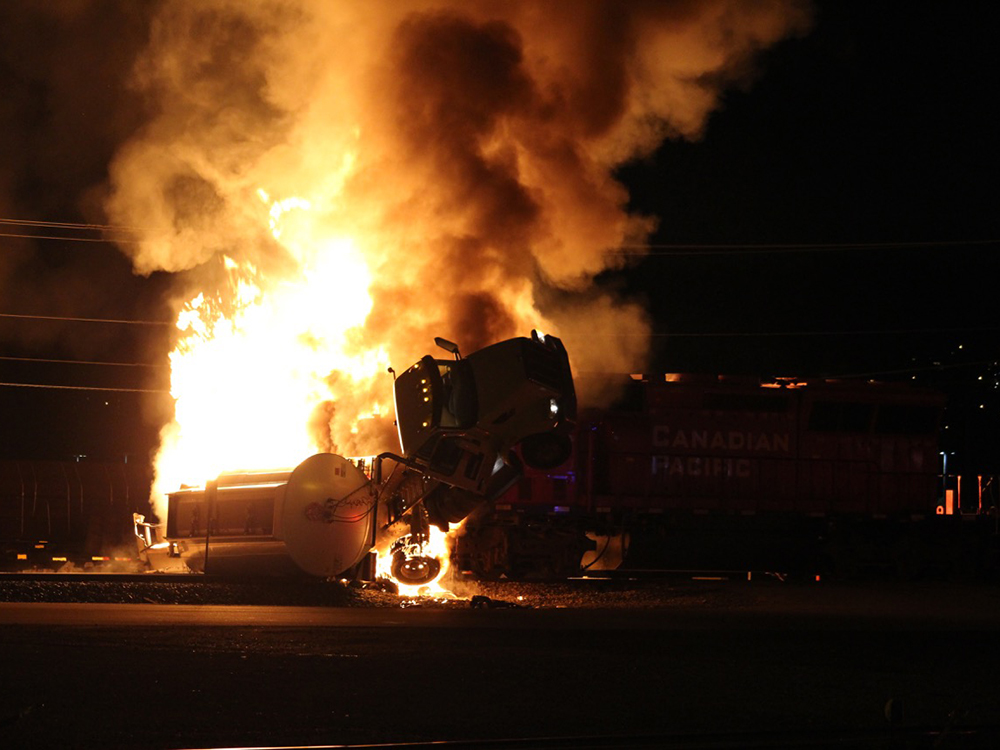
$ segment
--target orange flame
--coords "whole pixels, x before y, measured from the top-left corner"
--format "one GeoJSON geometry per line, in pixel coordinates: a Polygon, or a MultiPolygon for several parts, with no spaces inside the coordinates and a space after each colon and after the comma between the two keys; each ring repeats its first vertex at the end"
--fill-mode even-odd
{"type": "Polygon", "coordinates": [[[454,594],[443,586],[450,567],[450,552],[448,542],[448,534],[457,530],[461,524],[450,524],[449,532],[445,533],[435,526],[429,526],[428,541],[423,548],[426,555],[437,558],[441,563],[441,569],[434,579],[425,584],[417,585],[409,585],[401,583],[393,577],[391,570],[392,558],[385,550],[378,550],[377,571],[377,577],[393,580],[397,584],[400,595],[406,597],[454,598],[454,594]]]}
{"type": "MultiPolygon", "coordinates": [[[[371,309],[370,271],[354,240],[345,236],[325,236],[308,221],[309,201],[296,197],[271,202],[268,214],[271,235],[299,261],[295,272],[264,289],[259,271],[252,264],[224,258],[231,301],[225,306],[201,293],[185,303],[178,316],[177,327],[183,333],[171,355],[171,393],[175,400],[175,420],[164,429],[157,462],[157,485],[162,493],[186,483],[199,483],[226,470],[291,467],[321,449],[305,429],[318,404],[337,397],[328,378],[331,369],[339,371],[350,385],[366,388],[376,374],[385,370],[388,356],[378,345],[357,351],[350,339],[371,309]]],[[[358,418],[385,413],[385,401],[371,400],[369,413],[353,414],[355,431],[358,418]]],[[[261,189],[259,196],[266,201],[270,198],[261,189]]]]}

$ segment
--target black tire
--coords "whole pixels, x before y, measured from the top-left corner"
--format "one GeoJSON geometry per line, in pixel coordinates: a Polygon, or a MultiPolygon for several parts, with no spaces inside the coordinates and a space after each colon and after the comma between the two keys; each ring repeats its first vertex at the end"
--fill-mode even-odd
{"type": "Polygon", "coordinates": [[[400,551],[393,555],[391,570],[392,575],[395,580],[406,585],[424,585],[434,580],[441,571],[441,563],[436,557],[420,556],[408,557],[400,551]]]}

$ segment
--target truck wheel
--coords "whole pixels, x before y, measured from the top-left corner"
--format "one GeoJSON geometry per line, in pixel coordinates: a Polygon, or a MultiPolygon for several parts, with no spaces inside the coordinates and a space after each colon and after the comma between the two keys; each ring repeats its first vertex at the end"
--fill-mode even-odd
{"type": "Polygon", "coordinates": [[[406,585],[421,585],[429,583],[435,579],[441,570],[441,563],[436,557],[424,556],[408,556],[401,551],[397,551],[393,556],[391,567],[392,576],[399,582],[406,585]]]}

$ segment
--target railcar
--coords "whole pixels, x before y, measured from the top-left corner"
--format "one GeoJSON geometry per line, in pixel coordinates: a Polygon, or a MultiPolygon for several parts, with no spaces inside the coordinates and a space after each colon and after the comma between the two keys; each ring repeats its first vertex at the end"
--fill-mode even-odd
{"type": "Polygon", "coordinates": [[[945,400],[941,394],[903,384],[844,381],[776,381],[764,383],[737,378],[671,375],[655,377],[634,376],[616,407],[581,413],[570,460],[550,471],[530,471],[494,506],[469,518],[454,550],[458,568],[475,577],[552,577],[626,564],[635,568],[763,570],[851,576],[875,568],[910,576],[929,570],[978,570],[995,562],[995,511],[975,503],[953,508],[941,473],[938,437],[945,400]]]}
{"type": "Polygon", "coordinates": [[[107,568],[128,569],[138,565],[132,522],[134,513],[149,514],[150,467],[146,464],[131,462],[4,460],[0,462],[0,542],[2,546],[0,565],[6,570],[82,568],[107,568]]]}

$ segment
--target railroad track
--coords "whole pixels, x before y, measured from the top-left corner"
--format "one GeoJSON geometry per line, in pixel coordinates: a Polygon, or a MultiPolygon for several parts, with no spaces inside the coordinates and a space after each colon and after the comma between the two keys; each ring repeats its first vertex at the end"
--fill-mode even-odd
{"type": "Polygon", "coordinates": [[[189,583],[216,583],[225,580],[216,576],[196,573],[184,573],[180,574],[158,573],[80,572],[74,573],[28,571],[0,572],[0,582],[9,581],[76,582],[101,581],[106,582],[133,583],[162,583],[166,584],[189,583]]]}
{"type": "MultiPolygon", "coordinates": [[[[539,584],[552,583],[586,586],[606,582],[648,581],[679,582],[686,581],[717,582],[784,581],[785,575],[781,573],[765,571],[723,570],[626,569],[592,572],[556,580],[547,581],[539,580],[526,582],[539,584]]],[[[177,584],[175,583],[275,582],[285,580],[279,577],[235,577],[191,572],[179,573],[92,571],[79,572],[5,571],[0,573],[0,581],[82,582],[89,581],[104,581],[177,584]]],[[[319,582],[320,579],[302,579],[319,582]]]]}

